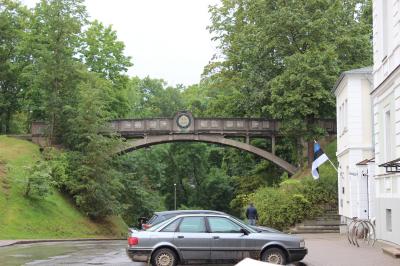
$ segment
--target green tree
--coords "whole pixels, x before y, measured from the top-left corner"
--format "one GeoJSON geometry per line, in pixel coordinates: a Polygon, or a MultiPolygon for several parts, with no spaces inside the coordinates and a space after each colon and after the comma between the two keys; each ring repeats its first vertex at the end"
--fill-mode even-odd
{"type": "Polygon", "coordinates": [[[79,83],[79,72],[81,68],[76,53],[82,45],[82,28],[87,22],[87,15],[83,0],[41,0],[34,9],[30,28],[26,43],[26,48],[29,53],[32,62],[24,70],[25,83],[29,88],[28,99],[28,109],[32,114],[32,119],[43,119],[50,122],[50,137],[57,136],[61,136],[64,129],[64,121],[68,119],[64,112],[66,107],[71,106],[76,106],[78,98],[77,86],[79,83]]]}
{"type": "Polygon", "coordinates": [[[100,78],[95,73],[87,73],[87,75],[78,87],[79,91],[79,102],[76,108],[67,111],[74,114],[68,121],[64,121],[69,129],[64,136],[66,143],[71,150],[68,154],[68,167],[67,171],[68,177],[62,189],[67,192],[73,197],[77,206],[93,219],[101,219],[109,215],[119,213],[120,209],[120,205],[118,201],[119,191],[122,189],[119,177],[120,173],[112,167],[115,152],[121,144],[120,139],[111,132],[106,131],[106,122],[110,118],[110,114],[107,110],[107,101],[106,87],[109,82],[100,78]],[[106,136],[101,133],[108,133],[106,136]]]}
{"type": "Polygon", "coordinates": [[[91,22],[90,26],[85,33],[84,40],[84,47],[82,51],[84,62],[88,66],[89,70],[100,74],[105,78],[112,81],[113,83],[117,83],[126,78],[124,75],[127,72],[128,68],[132,66],[131,57],[123,55],[125,46],[123,42],[117,40],[117,33],[113,30],[111,26],[106,27],[99,21],[96,20],[91,22]]]}
{"type": "MultiPolygon", "coordinates": [[[[215,60],[206,67],[204,79],[220,90],[227,90],[213,102],[229,100],[235,110],[241,110],[243,116],[265,116],[283,120],[282,129],[294,144],[296,150],[301,150],[296,146],[300,145],[300,137],[310,140],[324,134],[315,121],[320,118],[330,118],[335,116],[334,100],[330,90],[341,71],[368,65],[372,63],[372,53],[370,38],[370,0],[352,0],[348,1],[334,0],[290,1],[256,0],[229,0],[211,8],[212,22],[210,29],[220,44],[220,49],[224,60],[215,60]]],[[[298,153],[297,160],[301,159],[298,153]]]]}
{"type": "Polygon", "coordinates": [[[113,90],[109,90],[109,94],[112,101],[110,101],[109,110],[113,112],[115,117],[119,118],[125,116],[129,111],[128,101],[126,93],[129,79],[126,75],[128,68],[132,66],[131,57],[123,55],[125,46],[122,41],[118,41],[116,31],[113,30],[111,26],[106,27],[99,21],[96,20],[90,23],[90,26],[84,35],[82,54],[83,61],[90,71],[98,73],[104,78],[112,82],[113,86],[113,90]]]}
{"type": "Polygon", "coordinates": [[[22,7],[19,3],[13,1],[5,0],[0,2],[0,88],[0,133],[10,133],[11,129],[11,122],[13,115],[22,110],[23,102],[24,89],[20,81],[20,77],[22,69],[26,63],[25,57],[21,49],[23,45],[24,39],[25,29],[27,25],[27,19],[30,15],[29,11],[22,7]]]}
{"type": "Polygon", "coordinates": [[[131,111],[130,116],[137,118],[152,117],[171,117],[176,112],[183,109],[184,106],[181,94],[183,87],[179,85],[174,87],[168,86],[164,80],[158,79],[151,79],[149,76],[141,80],[136,78],[131,80],[128,95],[131,95],[136,101],[130,103],[131,111]]]}

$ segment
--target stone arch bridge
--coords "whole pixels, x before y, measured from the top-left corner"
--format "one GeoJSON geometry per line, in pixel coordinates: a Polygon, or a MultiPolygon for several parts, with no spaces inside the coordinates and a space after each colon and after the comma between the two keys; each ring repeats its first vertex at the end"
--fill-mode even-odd
{"type": "MultiPolygon", "coordinates": [[[[189,141],[195,141],[218,144],[237,148],[257,155],[274,163],[289,173],[294,174],[298,168],[275,155],[275,138],[280,135],[279,127],[280,122],[272,119],[252,118],[194,118],[190,112],[181,111],[175,114],[173,118],[130,119],[121,119],[110,121],[111,128],[127,140],[125,146],[117,152],[123,153],[163,143],[189,141]],[[264,150],[256,147],[250,144],[250,138],[267,138],[271,139],[271,147],[270,151],[264,150]],[[246,141],[235,140],[239,137],[246,141]]],[[[32,139],[37,141],[40,137],[44,135],[46,124],[39,122],[34,122],[32,126],[32,139]]],[[[319,122],[322,127],[326,129],[329,134],[336,134],[336,124],[334,120],[320,120],[319,122]]]]}

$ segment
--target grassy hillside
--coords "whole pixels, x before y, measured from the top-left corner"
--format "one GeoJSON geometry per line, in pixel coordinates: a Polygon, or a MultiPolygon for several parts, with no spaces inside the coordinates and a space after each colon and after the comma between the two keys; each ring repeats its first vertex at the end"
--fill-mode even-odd
{"type": "Polygon", "coordinates": [[[125,236],[127,227],[120,217],[113,217],[102,224],[95,223],[91,221],[76,209],[68,200],[55,190],[51,195],[43,199],[31,199],[23,197],[24,186],[23,182],[24,178],[28,174],[26,167],[41,159],[38,146],[30,142],[2,136],[0,136],[0,239],[27,239],[50,238],[77,238],[118,237],[125,236]]]}

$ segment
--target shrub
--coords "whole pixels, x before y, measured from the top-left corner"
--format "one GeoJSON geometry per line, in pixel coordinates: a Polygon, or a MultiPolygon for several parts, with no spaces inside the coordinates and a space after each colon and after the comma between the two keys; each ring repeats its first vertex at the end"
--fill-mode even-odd
{"type": "Polygon", "coordinates": [[[265,187],[260,189],[250,196],[250,200],[254,202],[259,214],[259,223],[262,225],[270,226],[281,230],[302,220],[311,208],[310,202],[301,194],[294,194],[288,191],[278,188],[265,187]]]}
{"type": "Polygon", "coordinates": [[[300,222],[306,218],[311,218],[322,213],[324,208],[328,206],[332,207],[337,205],[337,183],[336,176],[332,175],[327,175],[315,180],[310,177],[306,177],[302,179],[285,179],[281,183],[279,187],[264,187],[258,190],[249,196],[245,195],[238,195],[231,203],[231,205],[239,206],[237,205],[246,206],[251,200],[258,209],[259,217],[259,223],[263,225],[274,227],[281,230],[300,222]]]}
{"type": "Polygon", "coordinates": [[[24,181],[25,190],[24,195],[26,197],[36,197],[43,198],[47,196],[47,195],[51,193],[51,180],[50,171],[51,173],[50,167],[45,161],[39,161],[31,167],[27,167],[27,175],[24,181]]]}

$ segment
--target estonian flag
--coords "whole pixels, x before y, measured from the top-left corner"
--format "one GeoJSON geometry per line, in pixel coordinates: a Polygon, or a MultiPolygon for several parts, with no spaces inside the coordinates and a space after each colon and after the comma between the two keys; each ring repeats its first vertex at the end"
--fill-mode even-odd
{"type": "Polygon", "coordinates": [[[314,144],[314,160],[312,164],[312,177],[313,175],[314,179],[318,179],[319,177],[318,167],[328,160],[330,160],[329,159],[325,153],[323,151],[320,146],[316,141],[314,144]]]}

